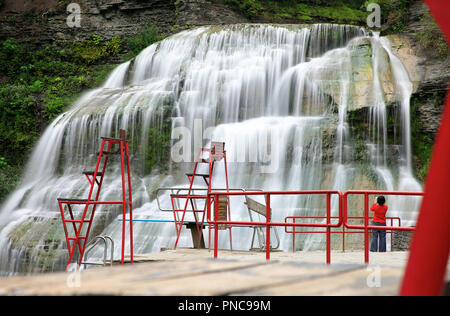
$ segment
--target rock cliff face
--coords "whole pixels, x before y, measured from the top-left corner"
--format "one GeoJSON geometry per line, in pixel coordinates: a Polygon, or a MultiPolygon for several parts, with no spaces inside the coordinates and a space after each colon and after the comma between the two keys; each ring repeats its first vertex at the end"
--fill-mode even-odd
{"type": "Polygon", "coordinates": [[[413,94],[411,98],[411,138],[413,149],[413,162],[416,175],[419,179],[424,180],[427,173],[431,157],[435,136],[439,129],[444,102],[447,92],[450,75],[450,58],[448,46],[438,27],[434,22],[425,4],[421,1],[413,1],[408,12],[408,18],[404,31],[398,34],[389,35],[393,48],[394,53],[400,58],[405,66],[414,85],[413,94]]]}
{"type": "Polygon", "coordinates": [[[40,1],[38,5],[29,0],[19,4],[14,0],[6,0],[0,12],[0,41],[9,37],[26,39],[30,41],[51,42],[55,40],[67,40],[72,39],[81,40],[91,37],[94,33],[107,39],[117,36],[124,38],[137,34],[144,26],[152,24],[156,26],[159,32],[170,33],[188,27],[209,24],[228,24],[248,22],[248,20],[221,3],[204,0],[84,0],[71,1],[80,5],[80,27],[69,27],[66,22],[69,15],[66,11],[69,1],[60,1],[52,0],[40,1]]]}
{"type": "MultiPolygon", "coordinates": [[[[10,0],[3,0],[3,4],[0,8],[0,41],[10,38],[30,42],[55,45],[55,40],[84,40],[90,38],[95,34],[107,39],[117,36],[126,39],[139,33],[145,26],[155,25],[160,33],[171,34],[193,26],[243,23],[250,22],[248,18],[219,0],[55,0],[26,0],[22,1],[10,0]],[[67,22],[67,5],[72,2],[79,4],[81,13],[80,27],[68,27],[67,22]]],[[[431,17],[427,18],[428,10],[421,0],[412,0],[403,31],[388,35],[396,55],[400,58],[407,69],[414,86],[414,93],[411,102],[412,134],[412,142],[417,145],[414,152],[427,152],[426,156],[415,157],[417,168],[425,170],[435,135],[439,127],[443,101],[446,93],[450,72],[448,50],[446,56],[436,56],[433,49],[425,47],[420,39],[428,34],[431,17]]],[[[355,66],[353,74],[352,101],[348,111],[354,111],[351,116],[366,116],[366,99],[371,89],[372,68],[368,66],[373,52],[367,51],[368,43],[361,42],[353,57],[355,66]]],[[[393,87],[389,85],[391,75],[388,68],[382,74],[381,80],[387,103],[392,105],[394,100],[393,87]]],[[[339,99],[332,87],[328,87],[328,93],[335,101],[339,99]]],[[[326,20],[316,20],[310,22],[326,22],[326,20]]],[[[286,20],[279,23],[291,22],[287,16],[286,20]]]]}
{"type": "Polygon", "coordinates": [[[389,35],[395,53],[400,58],[407,69],[414,86],[413,102],[417,101],[418,105],[415,111],[416,119],[421,122],[420,131],[434,137],[439,127],[441,112],[442,114],[443,99],[446,93],[450,76],[450,59],[449,53],[437,56],[435,51],[427,47],[423,47],[420,40],[424,33],[430,32],[430,21],[426,18],[429,13],[425,4],[420,1],[415,1],[411,6],[408,13],[409,18],[404,32],[400,34],[389,35]]]}

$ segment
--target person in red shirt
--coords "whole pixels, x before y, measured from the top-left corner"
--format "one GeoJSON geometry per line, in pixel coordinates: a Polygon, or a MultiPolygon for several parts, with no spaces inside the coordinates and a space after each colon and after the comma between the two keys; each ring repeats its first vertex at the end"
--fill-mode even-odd
{"type": "MultiPolygon", "coordinates": [[[[387,205],[385,205],[386,200],[384,196],[378,196],[375,201],[371,209],[374,213],[372,225],[377,226],[386,226],[386,213],[388,209],[387,205]]],[[[371,247],[370,251],[375,252],[386,252],[386,230],[382,229],[379,230],[375,229],[373,230],[371,247]]]]}

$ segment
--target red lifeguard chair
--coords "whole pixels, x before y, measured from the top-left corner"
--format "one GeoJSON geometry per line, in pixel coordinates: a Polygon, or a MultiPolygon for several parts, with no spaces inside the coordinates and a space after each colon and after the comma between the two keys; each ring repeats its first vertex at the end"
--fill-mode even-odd
{"type": "Polygon", "coordinates": [[[127,208],[129,209],[130,223],[129,239],[130,241],[130,260],[133,264],[133,240],[132,217],[132,194],[128,144],[124,130],[120,130],[120,138],[116,138],[102,137],[102,142],[98,156],[97,163],[94,171],[87,171],[83,172],[90,184],[90,189],[87,199],[58,198],[58,202],[60,210],[69,253],[69,258],[66,267],[67,272],[77,248],[79,252],[78,266],[81,265],[97,205],[102,204],[119,205],[123,205],[123,217],[122,252],[121,263],[124,264],[125,252],[125,227],[127,208]],[[109,158],[112,155],[120,155],[121,165],[122,189],[122,201],[99,201],[101,189],[109,158]],[[80,218],[76,220],[72,207],[80,205],[85,207],[80,218]],[[127,175],[127,182],[125,179],[125,172],[127,175]],[[73,231],[68,231],[71,226],[73,231]],[[93,191],[97,187],[95,195],[93,191]],[[64,210],[67,205],[67,212],[64,210]],[[128,196],[125,192],[128,191],[128,196]]]}
{"type": "MultiPolygon", "coordinates": [[[[224,164],[225,177],[226,181],[226,191],[229,192],[226,154],[224,142],[211,142],[210,148],[203,148],[198,151],[193,171],[192,173],[186,173],[189,183],[189,188],[186,194],[171,194],[171,199],[177,236],[174,247],[176,249],[185,219],[186,212],[192,212],[194,217],[198,236],[196,239],[197,244],[197,248],[200,248],[205,219],[205,215],[208,209],[208,204],[218,203],[219,213],[219,220],[225,221],[230,218],[230,205],[228,197],[222,197],[215,201],[207,199],[212,189],[212,180],[215,164],[223,160],[224,164]],[[193,185],[196,177],[201,178],[206,186],[204,190],[208,194],[194,194],[198,189],[194,190],[193,185]],[[208,164],[209,173],[202,173],[198,172],[199,164],[208,164]],[[203,207],[198,207],[197,201],[204,201],[203,207]],[[179,207],[184,203],[184,207],[179,207]],[[207,157],[203,157],[206,153],[207,157]]],[[[229,229],[230,237],[230,249],[232,249],[232,242],[231,225],[218,225],[219,230],[229,229]]],[[[208,243],[210,248],[211,234],[212,226],[209,226],[209,238],[208,243]]]]}

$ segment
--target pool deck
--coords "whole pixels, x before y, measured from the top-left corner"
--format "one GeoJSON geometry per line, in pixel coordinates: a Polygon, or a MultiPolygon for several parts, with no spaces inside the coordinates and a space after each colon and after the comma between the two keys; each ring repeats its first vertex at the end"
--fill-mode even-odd
{"type": "Polygon", "coordinates": [[[117,265],[110,267],[97,267],[80,272],[52,273],[30,276],[22,276],[0,279],[0,295],[157,295],[198,296],[247,295],[255,296],[338,295],[397,295],[408,256],[408,252],[370,253],[370,265],[364,265],[364,253],[360,251],[346,252],[336,251],[332,252],[330,265],[325,265],[325,251],[299,252],[272,252],[270,261],[265,260],[265,252],[256,252],[220,250],[217,259],[213,259],[213,252],[206,249],[180,249],[135,256],[135,264],[117,265]]]}

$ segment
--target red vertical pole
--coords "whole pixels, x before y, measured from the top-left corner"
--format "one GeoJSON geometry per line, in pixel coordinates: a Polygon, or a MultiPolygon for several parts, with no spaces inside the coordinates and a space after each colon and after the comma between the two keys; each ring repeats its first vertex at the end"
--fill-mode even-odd
{"type": "Polygon", "coordinates": [[[369,216],[368,211],[369,202],[368,199],[368,195],[366,192],[364,195],[364,234],[365,254],[365,264],[368,264],[369,262],[369,239],[368,224],[369,226],[368,219],[369,216]]]}
{"type": "Polygon", "coordinates": [[[331,209],[330,193],[327,193],[326,211],[327,215],[326,224],[327,222],[326,235],[326,263],[329,264],[330,264],[331,260],[331,235],[330,220],[331,212],[330,207],[331,209]]]}
{"type": "Polygon", "coordinates": [[[342,251],[345,252],[345,225],[342,225],[342,251]]]}
{"type": "Polygon", "coordinates": [[[449,162],[450,152],[450,94],[447,94],[446,104],[442,119],[441,126],[435,142],[430,168],[425,185],[425,192],[412,241],[408,260],[400,293],[402,295],[441,295],[443,286],[450,249],[450,200],[448,192],[450,185],[450,166],[449,162]]]}
{"type": "Polygon", "coordinates": [[[208,249],[210,252],[211,246],[211,209],[211,199],[210,192],[208,192],[207,197],[207,222],[209,223],[208,228],[208,249]]]}
{"type": "MultiPolygon", "coordinates": [[[[391,251],[392,253],[393,239],[393,230],[391,230],[390,233],[390,239],[391,251]]],[[[391,217],[391,226],[393,226],[393,220],[391,217]]]]}
{"type": "Polygon", "coordinates": [[[270,260],[270,227],[269,223],[271,222],[271,215],[270,198],[270,194],[267,194],[266,197],[266,224],[267,222],[266,229],[266,260],[270,260]]]}
{"type": "Polygon", "coordinates": [[[215,221],[214,228],[214,258],[217,258],[218,254],[218,226],[217,222],[218,216],[218,196],[216,195],[214,199],[214,223],[215,221]]]}
{"type": "Polygon", "coordinates": [[[123,141],[120,141],[121,163],[121,168],[122,186],[123,204],[122,202],[123,207],[123,211],[122,232],[122,245],[121,262],[122,266],[124,264],[125,250],[125,234],[126,226],[125,228],[126,218],[126,200],[125,185],[124,164],[124,148],[123,141]]]}
{"type": "MultiPolygon", "coordinates": [[[[445,109],[442,117],[440,130],[436,138],[429,172],[427,176],[425,187],[425,193],[411,245],[409,258],[400,293],[402,295],[441,295],[445,273],[450,250],[450,199],[447,194],[450,186],[450,165],[447,160],[450,155],[450,97],[447,92],[445,109]]],[[[430,10],[446,36],[450,42],[450,22],[448,18],[450,11],[447,0],[425,0],[430,10]]]]}
{"type": "Polygon", "coordinates": [[[130,168],[129,153],[129,149],[128,142],[125,143],[126,157],[127,171],[128,177],[129,203],[130,223],[130,261],[132,265],[133,263],[133,227],[132,202],[132,197],[131,176],[130,168]]]}
{"type": "MultiPolygon", "coordinates": [[[[229,188],[228,175],[227,166],[226,153],[224,150],[223,154],[225,167],[226,186],[227,192],[229,192],[229,188]]],[[[231,197],[227,196],[227,209],[229,221],[231,221],[231,213],[230,198],[231,197]]],[[[229,228],[230,238],[230,249],[232,252],[232,228],[230,224],[229,228]]],[[[211,183],[212,176],[210,176],[210,181],[211,183]]]]}
{"type": "MultiPolygon", "coordinates": [[[[294,254],[295,252],[295,238],[296,232],[295,234],[296,228],[295,226],[291,227],[293,228],[293,235],[292,233],[293,238],[292,245],[293,245],[293,249],[292,250],[294,254]]],[[[295,223],[295,218],[293,218],[293,223],[295,223]]]]}
{"type": "MultiPolygon", "coordinates": [[[[343,215],[343,222],[342,227],[343,225],[343,231],[345,231],[345,228],[347,224],[347,194],[344,193],[342,199],[342,200],[340,203],[340,209],[342,205],[343,212],[342,217],[343,215]]],[[[343,247],[344,245],[344,239],[343,241],[343,247]]],[[[345,235],[343,232],[343,236],[345,235]]],[[[340,198],[341,200],[341,195],[340,198]]],[[[344,252],[344,249],[343,250],[344,252]]]]}
{"type": "MultiPolygon", "coordinates": [[[[212,222],[211,221],[211,203],[213,203],[214,199],[211,199],[212,174],[213,169],[212,166],[213,162],[212,158],[211,147],[208,151],[209,154],[208,159],[209,159],[208,164],[208,172],[209,176],[208,189],[208,223],[212,222]]],[[[211,223],[208,227],[208,235],[209,233],[208,240],[208,248],[210,251],[211,247],[211,223]]],[[[217,256],[214,251],[214,255],[216,259],[218,257],[217,256]]],[[[214,211],[214,217],[216,213],[214,211]]],[[[216,226],[214,226],[215,230],[216,226]]]]}

